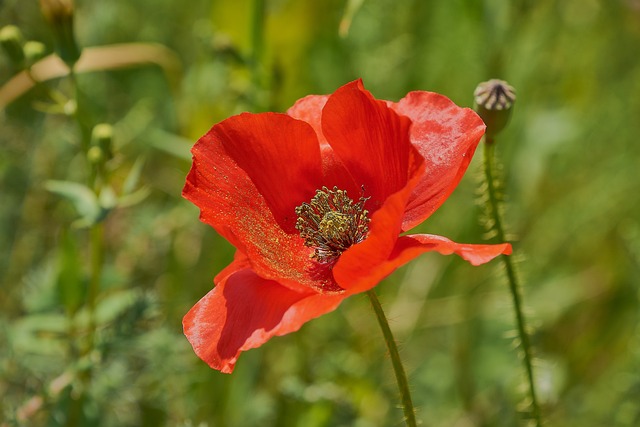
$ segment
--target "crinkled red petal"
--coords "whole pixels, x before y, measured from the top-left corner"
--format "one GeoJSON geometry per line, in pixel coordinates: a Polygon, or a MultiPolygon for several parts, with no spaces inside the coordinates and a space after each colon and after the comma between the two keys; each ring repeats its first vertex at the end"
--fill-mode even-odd
{"type": "Polygon", "coordinates": [[[216,287],[200,300],[185,316],[183,320],[184,332],[197,355],[211,367],[224,373],[231,373],[241,352],[260,346],[272,337],[287,334],[298,330],[303,324],[312,319],[335,309],[346,295],[325,295],[313,292],[296,292],[276,282],[263,279],[250,269],[242,268],[242,264],[235,262],[237,270],[221,278],[216,287]]]}
{"type": "Polygon", "coordinates": [[[510,255],[512,252],[512,247],[510,243],[492,244],[465,244],[457,243],[443,236],[427,234],[417,234],[399,237],[391,257],[403,260],[403,264],[421,253],[431,251],[435,251],[445,255],[456,254],[473,265],[477,266],[488,262],[500,255],[510,255]]]}
{"type": "Polygon", "coordinates": [[[322,113],[322,131],[337,156],[344,165],[360,188],[345,188],[351,196],[364,190],[364,195],[371,198],[365,207],[372,213],[379,209],[388,197],[404,188],[410,177],[409,169],[410,157],[415,156],[409,137],[410,120],[397,114],[387,106],[385,102],[376,100],[363,86],[361,81],[357,80],[341,87],[332,94],[327,101],[322,113]]]}
{"type": "Polygon", "coordinates": [[[292,107],[287,110],[287,114],[292,117],[306,122],[311,125],[315,132],[321,145],[328,144],[322,132],[322,127],[321,123],[322,115],[322,111],[330,95],[310,95],[298,100],[292,107]]]}
{"type": "Polygon", "coordinates": [[[359,271],[352,269],[342,271],[338,280],[342,287],[347,287],[348,294],[363,292],[372,288],[396,269],[423,253],[433,251],[446,255],[455,253],[473,265],[477,266],[488,262],[500,255],[510,255],[512,251],[512,246],[508,243],[490,245],[474,244],[459,244],[439,235],[418,234],[418,235],[399,236],[391,253],[386,260],[372,267],[367,271],[359,271]],[[352,282],[354,286],[349,287],[342,283],[352,282]]]}
{"type": "Polygon", "coordinates": [[[287,232],[293,232],[296,220],[295,211],[301,200],[307,200],[311,198],[322,181],[322,165],[318,140],[311,126],[303,121],[296,120],[285,114],[268,113],[256,114],[244,113],[226,120],[214,126],[204,138],[208,138],[212,143],[220,145],[231,159],[247,174],[259,192],[264,198],[278,224],[287,232]]]}
{"type": "Polygon", "coordinates": [[[297,119],[302,120],[310,124],[316,133],[320,144],[323,174],[323,185],[331,189],[335,186],[341,189],[347,190],[349,196],[354,199],[358,199],[361,191],[361,184],[357,184],[349,172],[328,143],[322,131],[322,111],[330,95],[309,95],[297,101],[287,112],[287,114],[297,119]]]}
{"type": "Polygon", "coordinates": [[[271,114],[243,114],[226,120],[212,128],[193,148],[193,165],[185,184],[183,196],[201,208],[201,221],[209,224],[248,257],[254,270],[263,277],[276,280],[294,289],[298,289],[316,283],[306,272],[310,263],[308,255],[311,251],[293,228],[296,219],[295,207],[303,201],[311,199],[322,180],[319,147],[313,131],[309,125],[285,115],[271,114]]]}
{"type": "Polygon", "coordinates": [[[389,103],[390,107],[398,113],[411,119],[411,142],[425,159],[425,174],[414,190],[408,203],[402,229],[407,230],[422,222],[434,212],[454,190],[462,177],[484,132],[485,126],[479,116],[471,109],[459,107],[443,95],[429,92],[411,92],[397,103],[389,103]]]}

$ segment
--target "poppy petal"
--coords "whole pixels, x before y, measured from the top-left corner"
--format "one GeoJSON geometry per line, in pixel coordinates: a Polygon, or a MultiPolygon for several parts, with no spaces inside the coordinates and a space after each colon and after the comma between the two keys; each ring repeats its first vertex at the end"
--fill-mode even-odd
{"type": "Polygon", "coordinates": [[[376,285],[382,277],[378,277],[375,273],[385,263],[395,246],[400,230],[407,201],[423,172],[424,165],[421,157],[412,159],[411,169],[413,175],[411,179],[403,189],[387,198],[382,207],[373,214],[369,226],[369,234],[364,241],[351,247],[343,253],[333,269],[334,277],[338,285],[350,294],[361,292],[376,285]]]}
{"type": "Polygon", "coordinates": [[[411,92],[397,103],[389,103],[390,107],[398,113],[411,119],[412,123],[410,134],[411,142],[425,159],[426,170],[422,180],[416,187],[408,203],[402,229],[406,231],[420,223],[435,211],[453,191],[461,179],[484,132],[485,126],[479,116],[472,109],[459,107],[446,97],[436,93],[417,91],[411,92]]]}
{"type": "Polygon", "coordinates": [[[408,168],[413,149],[409,139],[410,120],[397,114],[382,101],[377,101],[363,86],[361,80],[357,80],[341,87],[332,94],[327,101],[322,113],[322,129],[324,135],[338,157],[350,172],[358,185],[364,186],[364,194],[372,198],[366,206],[371,213],[375,212],[389,196],[404,188],[409,178],[408,168]]]}
{"type": "Polygon", "coordinates": [[[244,113],[228,119],[214,126],[203,138],[208,143],[221,145],[230,158],[248,175],[258,191],[264,198],[278,224],[287,232],[294,232],[295,220],[295,209],[301,201],[310,199],[322,181],[322,173],[319,143],[311,125],[284,114],[269,113],[255,114],[244,113]]]}
{"type": "Polygon", "coordinates": [[[306,122],[311,125],[315,132],[321,145],[328,144],[322,132],[321,120],[322,118],[322,111],[330,95],[309,95],[297,101],[292,107],[287,110],[287,114],[292,117],[306,122]]]}
{"type": "Polygon", "coordinates": [[[286,113],[295,118],[309,123],[316,133],[320,144],[323,174],[323,185],[329,188],[337,187],[346,190],[351,197],[355,197],[361,193],[360,184],[356,183],[348,170],[342,163],[326,140],[322,131],[321,118],[322,120],[322,111],[330,95],[309,95],[297,101],[286,113]]]}
{"type": "MultiPolygon", "coordinates": [[[[307,255],[311,249],[306,247],[298,232],[288,233],[279,226],[273,211],[246,171],[241,168],[219,139],[218,132],[215,125],[213,130],[200,139],[193,149],[193,165],[188,175],[182,195],[200,208],[200,219],[213,227],[249,259],[254,270],[263,277],[276,280],[294,289],[300,289],[306,277],[305,271],[309,262],[307,255]]],[[[274,185],[273,192],[294,193],[291,183],[274,185]]],[[[310,127],[285,115],[287,122],[301,123],[315,139],[310,127]]],[[[289,218],[295,223],[295,205],[287,217],[282,214],[280,220],[289,218]]],[[[302,201],[310,199],[315,192],[315,185],[309,192],[302,201]]],[[[299,182],[300,187],[312,187],[299,182]]],[[[233,123],[226,123],[225,127],[234,126],[233,123]]],[[[238,115],[224,122],[237,119],[238,115]]],[[[309,175],[314,174],[312,167],[309,175]]]]}
{"type": "Polygon", "coordinates": [[[427,234],[417,234],[399,237],[391,257],[401,258],[409,256],[410,257],[402,262],[403,264],[421,253],[432,251],[438,252],[444,255],[456,254],[473,265],[477,266],[488,262],[500,255],[510,255],[512,252],[512,247],[510,243],[492,244],[465,244],[457,243],[443,236],[427,234]]]}
{"type": "Polygon", "coordinates": [[[233,261],[217,274],[214,278],[214,283],[219,283],[224,281],[230,276],[236,272],[243,269],[247,268],[251,268],[251,264],[249,259],[245,254],[238,250],[236,250],[233,261]]]}
{"type": "Polygon", "coordinates": [[[250,269],[243,268],[225,277],[186,314],[183,320],[184,332],[197,355],[211,367],[225,373],[231,373],[241,352],[260,346],[274,336],[280,336],[296,331],[309,320],[334,310],[346,295],[325,295],[312,292],[296,292],[273,281],[263,279],[250,269]]]}
{"type": "MultiPolygon", "coordinates": [[[[349,278],[344,274],[340,279],[350,281],[356,285],[347,289],[349,294],[353,294],[363,292],[372,288],[396,269],[423,253],[433,251],[446,255],[455,253],[473,265],[477,266],[488,262],[500,255],[510,255],[512,251],[512,246],[508,243],[490,245],[478,244],[460,244],[438,235],[419,234],[399,237],[391,253],[386,261],[376,265],[366,273],[367,278],[361,278],[354,276],[352,271],[347,272],[352,274],[349,278]]],[[[346,287],[345,283],[340,286],[346,287]]]]}

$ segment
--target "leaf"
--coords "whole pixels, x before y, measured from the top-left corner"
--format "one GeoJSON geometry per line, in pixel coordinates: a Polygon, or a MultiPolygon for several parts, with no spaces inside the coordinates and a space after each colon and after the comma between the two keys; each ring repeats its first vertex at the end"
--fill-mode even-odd
{"type": "Polygon", "coordinates": [[[27,313],[44,312],[55,308],[59,306],[59,298],[57,292],[56,286],[58,270],[56,257],[47,257],[42,260],[25,274],[21,288],[22,292],[21,303],[27,313]]]}
{"type": "Polygon", "coordinates": [[[358,11],[364,2],[364,0],[348,0],[343,17],[342,18],[339,25],[339,33],[340,37],[345,38],[347,37],[349,32],[352,21],[355,15],[358,11]]]}
{"type": "Polygon", "coordinates": [[[45,183],[45,187],[48,191],[61,196],[70,201],[82,219],[82,224],[88,226],[97,222],[103,212],[98,199],[93,191],[86,186],[78,183],[67,181],[50,180],[45,183]]]}
{"type": "MultiPolygon", "coordinates": [[[[129,289],[124,289],[100,296],[95,308],[94,319],[97,326],[102,327],[109,325],[115,321],[133,307],[140,298],[140,294],[137,290],[129,289]]],[[[80,309],[74,320],[76,325],[81,328],[85,328],[89,327],[91,320],[91,315],[87,306],[80,309]]]]}
{"type": "Polygon", "coordinates": [[[124,208],[132,206],[138,204],[151,194],[150,188],[145,186],[134,192],[123,196],[119,198],[118,203],[118,207],[124,208]]]}
{"type": "Polygon", "coordinates": [[[193,142],[183,137],[158,129],[154,129],[148,133],[152,146],[178,158],[191,161],[191,155],[190,150],[193,144],[193,142]]]}
{"type": "Polygon", "coordinates": [[[130,290],[122,290],[107,296],[100,300],[96,308],[96,317],[98,324],[103,325],[111,322],[126,312],[129,308],[133,306],[138,298],[138,292],[135,290],[128,289],[130,290]]]}
{"type": "Polygon", "coordinates": [[[69,328],[69,320],[62,313],[56,314],[50,314],[33,314],[22,317],[13,321],[9,330],[9,342],[17,354],[25,354],[29,353],[41,355],[56,355],[56,362],[60,361],[59,356],[63,355],[67,344],[69,328]]]}
{"type": "Polygon", "coordinates": [[[134,163],[125,180],[123,187],[122,194],[127,195],[133,193],[139,182],[143,169],[146,160],[146,156],[139,156],[134,163]]]}
{"type": "Polygon", "coordinates": [[[99,197],[87,186],[75,182],[65,181],[50,180],[45,183],[45,188],[52,193],[60,195],[70,201],[81,218],[73,224],[77,227],[88,227],[104,220],[112,209],[117,206],[117,196],[111,187],[105,186],[100,193],[99,197]]]}

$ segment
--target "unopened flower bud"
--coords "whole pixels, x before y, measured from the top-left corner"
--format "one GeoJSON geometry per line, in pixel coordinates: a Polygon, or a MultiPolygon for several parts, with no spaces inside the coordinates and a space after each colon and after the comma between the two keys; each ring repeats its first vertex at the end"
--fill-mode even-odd
{"type": "Polygon", "coordinates": [[[24,45],[24,54],[26,59],[27,67],[32,65],[45,56],[46,52],[46,47],[43,43],[36,41],[27,41],[24,45]]]}
{"type": "Polygon", "coordinates": [[[52,23],[69,20],[73,18],[74,12],[74,4],[73,0],[40,0],[40,4],[41,10],[46,20],[52,23]]]}
{"type": "Polygon", "coordinates": [[[486,134],[488,141],[506,127],[510,117],[513,105],[516,99],[515,89],[504,80],[493,79],[486,82],[480,83],[477,87],[474,92],[475,109],[487,126],[486,134]]]}
{"type": "Polygon", "coordinates": [[[87,153],[87,157],[88,161],[92,164],[96,164],[96,165],[100,163],[104,160],[104,154],[100,147],[96,146],[91,146],[93,147],[90,147],[87,153]]]}
{"type": "Polygon", "coordinates": [[[23,66],[25,57],[23,48],[24,42],[22,34],[19,28],[13,25],[7,25],[0,30],[0,44],[11,61],[18,66],[23,66]]]}
{"type": "Polygon", "coordinates": [[[70,99],[64,104],[63,109],[63,111],[65,115],[69,117],[73,117],[77,112],[77,103],[75,99],[70,99]]]}
{"type": "Polygon", "coordinates": [[[113,157],[112,153],[112,149],[113,129],[111,125],[107,124],[97,124],[93,129],[92,133],[91,142],[92,148],[97,147],[104,156],[105,160],[107,160],[113,157]]]}
{"type": "Polygon", "coordinates": [[[80,56],[80,49],[75,40],[73,25],[74,13],[74,5],[73,0],[40,0],[40,4],[41,10],[45,18],[51,25],[53,32],[56,50],[57,53],[60,57],[69,67],[73,66],[80,56]]]}

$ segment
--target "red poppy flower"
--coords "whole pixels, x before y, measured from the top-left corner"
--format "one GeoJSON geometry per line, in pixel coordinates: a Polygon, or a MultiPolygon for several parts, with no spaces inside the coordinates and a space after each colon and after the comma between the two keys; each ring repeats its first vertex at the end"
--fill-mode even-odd
{"type": "Polygon", "coordinates": [[[183,321],[184,331],[198,356],[213,368],[230,374],[241,352],[258,347],[271,338],[298,330],[305,322],[335,309],[347,297],[370,289],[397,268],[424,252],[455,253],[476,266],[511,251],[510,244],[486,245],[459,244],[440,236],[424,234],[400,235],[429,217],[453,191],[466,169],[486,126],[472,110],[460,108],[440,94],[413,91],[397,103],[377,100],[357,80],[326,96],[307,96],[296,103],[287,113],[238,114],[215,125],[193,146],[193,164],[182,195],[200,208],[200,219],[213,227],[237,248],[234,261],[215,277],[215,287],[188,312],[183,321]]]}

